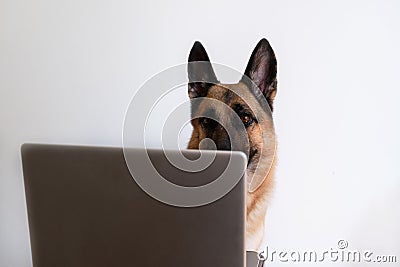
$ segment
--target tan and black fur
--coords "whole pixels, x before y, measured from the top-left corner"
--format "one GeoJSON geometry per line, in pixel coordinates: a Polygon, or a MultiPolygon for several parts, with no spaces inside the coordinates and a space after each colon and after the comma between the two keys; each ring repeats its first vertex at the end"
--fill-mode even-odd
{"type": "Polygon", "coordinates": [[[246,204],[246,250],[258,250],[263,239],[264,229],[264,221],[267,209],[269,196],[274,183],[273,179],[276,159],[275,152],[264,162],[260,161],[260,152],[266,147],[263,140],[270,142],[276,142],[269,136],[274,136],[273,124],[261,125],[255,113],[260,112],[267,114],[272,119],[273,102],[277,91],[277,61],[273,50],[266,39],[262,39],[255,48],[251,56],[242,79],[237,84],[221,84],[218,80],[205,50],[200,42],[195,42],[189,56],[189,63],[188,67],[189,83],[188,88],[189,96],[192,100],[201,97],[214,99],[222,102],[234,110],[241,120],[247,132],[248,138],[248,145],[235,144],[236,139],[231,141],[226,131],[219,122],[229,123],[230,119],[223,110],[211,105],[205,101],[192,104],[192,120],[193,132],[187,148],[192,149],[207,149],[207,147],[200,147],[200,141],[206,138],[212,139],[218,150],[231,150],[233,145],[249,155],[247,171],[247,176],[251,177],[255,172],[257,168],[265,168],[265,174],[260,184],[255,191],[247,193],[246,204]],[[268,130],[267,139],[263,139],[261,130],[262,126],[268,130]],[[216,120],[207,118],[205,114],[211,113],[216,120]],[[262,100],[266,103],[267,109],[258,104],[262,100]],[[242,98],[234,92],[241,92],[242,98]],[[193,62],[203,62],[197,65],[193,62]],[[256,110],[249,108],[257,106],[256,110]]]}

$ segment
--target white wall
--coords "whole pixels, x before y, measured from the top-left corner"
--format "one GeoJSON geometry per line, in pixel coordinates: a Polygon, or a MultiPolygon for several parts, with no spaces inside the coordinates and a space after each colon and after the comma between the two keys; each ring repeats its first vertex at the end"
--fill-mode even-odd
{"type": "Polygon", "coordinates": [[[268,245],[274,249],[325,250],[335,246],[338,239],[346,239],[352,249],[371,249],[378,254],[397,255],[400,262],[400,210],[397,205],[400,200],[400,144],[399,108],[400,91],[398,78],[400,55],[399,1],[243,1],[239,3],[205,0],[196,2],[182,1],[49,1],[1,0],[0,8],[0,266],[31,266],[29,240],[19,148],[26,141],[105,145],[121,145],[123,116],[132,94],[147,78],[170,66],[184,62],[194,40],[202,40],[212,60],[243,71],[251,51],[260,38],[267,37],[277,53],[279,68],[279,91],[276,102],[275,120],[279,141],[279,162],[276,188],[267,219],[268,245]]]}

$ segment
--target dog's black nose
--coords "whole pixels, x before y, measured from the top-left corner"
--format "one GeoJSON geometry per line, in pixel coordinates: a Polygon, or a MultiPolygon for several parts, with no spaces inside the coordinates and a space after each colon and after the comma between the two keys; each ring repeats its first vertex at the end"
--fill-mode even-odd
{"type": "Polygon", "coordinates": [[[214,142],[216,142],[217,150],[231,150],[231,145],[230,138],[227,136],[223,136],[225,137],[219,138],[214,142]]]}

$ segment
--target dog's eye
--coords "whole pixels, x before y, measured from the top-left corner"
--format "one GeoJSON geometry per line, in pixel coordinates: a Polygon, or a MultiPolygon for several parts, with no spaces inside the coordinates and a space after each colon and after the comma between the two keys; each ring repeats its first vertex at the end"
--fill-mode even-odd
{"type": "Polygon", "coordinates": [[[242,121],[245,126],[246,127],[250,126],[253,122],[253,118],[249,115],[248,114],[244,114],[240,116],[241,121],[242,121]]]}

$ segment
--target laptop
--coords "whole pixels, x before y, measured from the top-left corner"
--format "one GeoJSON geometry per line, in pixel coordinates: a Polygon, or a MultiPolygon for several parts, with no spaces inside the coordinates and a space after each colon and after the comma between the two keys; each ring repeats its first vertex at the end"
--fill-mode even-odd
{"type": "MultiPolygon", "coordinates": [[[[152,267],[156,266],[171,267],[189,267],[220,266],[241,267],[245,266],[245,190],[246,182],[243,174],[224,195],[214,199],[179,205],[179,199],[164,199],[153,196],[142,182],[132,175],[135,170],[142,169],[140,164],[131,166],[126,160],[127,156],[133,160],[147,157],[156,169],[169,183],[183,187],[196,187],[201,188],[215,181],[224,171],[229,161],[244,174],[247,162],[243,153],[217,151],[209,152],[193,150],[183,151],[183,155],[190,160],[194,160],[204,155],[213,155],[214,159],[211,165],[196,172],[180,169],[170,162],[170,156],[178,155],[179,151],[169,151],[169,157],[161,150],[127,149],[109,147],[72,146],[31,144],[24,144],[21,149],[32,254],[33,267],[72,266],[76,267],[129,266],[152,267]]],[[[155,181],[154,173],[149,172],[148,179],[155,181]]]]}

